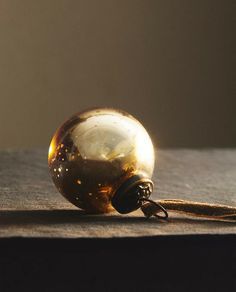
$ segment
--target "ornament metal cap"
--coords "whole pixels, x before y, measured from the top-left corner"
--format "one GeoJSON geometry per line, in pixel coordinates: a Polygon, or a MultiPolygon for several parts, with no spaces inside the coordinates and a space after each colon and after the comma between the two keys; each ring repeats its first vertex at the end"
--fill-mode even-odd
{"type": "Polygon", "coordinates": [[[153,189],[153,182],[148,178],[146,178],[141,175],[133,175],[133,176],[129,178],[118,188],[113,197],[111,202],[113,207],[120,213],[123,214],[129,213],[141,207],[144,199],[148,199],[152,193],[153,189]]]}

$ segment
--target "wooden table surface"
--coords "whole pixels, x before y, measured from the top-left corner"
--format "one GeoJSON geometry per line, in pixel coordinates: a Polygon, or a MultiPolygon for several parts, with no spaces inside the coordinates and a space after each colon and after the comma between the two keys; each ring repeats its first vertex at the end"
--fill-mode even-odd
{"type": "MultiPolygon", "coordinates": [[[[198,219],[171,214],[168,222],[162,222],[155,218],[145,219],[140,210],[126,216],[115,213],[107,215],[86,215],[68,202],[57,192],[48,173],[46,150],[5,150],[0,152],[0,292],[19,291],[134,291],[235,291],[236,285],[236,224],[198,219]]],[[[152,198],[177,198],[236,205],[236,150],[162,150],[158,151],[154,178],[155,190],[152,198]]]]}
{"type": "MultiPolygon", "coordinates": [[[[171,212],[168,222],[162,222],[155,218],[146,219],[140,210],[127,215],[121,215],[115,212],[107,215],[87,215],[65,200],[57,191],[52,182],[48,172],[46,150],[2,150],[0,154],[0,238],[7,238],[12,237],[81,238],[147,237],[158,236],[217,234],[236,234],[236,224],[199,219],[177,215],[171,212]]],[[[158,150],[154,177],[155,189],[152,196],[154,199],[161,198],[174,198],[226,204],[236,206],[236,149],[219,150],[215,149],[202,150],[172,149],[170,150],[158,150]]]]}

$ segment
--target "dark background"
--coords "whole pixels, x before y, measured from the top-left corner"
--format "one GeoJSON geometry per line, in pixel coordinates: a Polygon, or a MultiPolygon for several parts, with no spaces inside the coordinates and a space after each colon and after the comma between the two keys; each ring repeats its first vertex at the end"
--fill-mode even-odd
{"type": "Polygon", "coordinates": [[[172,1],[98,0],[71,1],[65,0],[38,1],[26,0],[0,0],[0,147],[41,147],[48,146],[51,137],[55,130],[68,116],[87,107],[102,106],[110,106],[124,109],[140,119],[150,132],[156,144],[162,147],[182,146],[187,147],[236,147],[236,106],[233,75],[234,47],[235,1],[212,1],[208,0],[196,1],[190,0],[172,1]]]}

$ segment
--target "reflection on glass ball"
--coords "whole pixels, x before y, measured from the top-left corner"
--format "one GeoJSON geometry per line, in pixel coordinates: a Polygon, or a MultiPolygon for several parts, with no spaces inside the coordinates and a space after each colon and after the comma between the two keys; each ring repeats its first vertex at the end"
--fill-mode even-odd
{"type": "Polygon", "coordinates": [[[80,208],[92,213],[104,213],[112,211],[113,207],[111,201],[117,189],[128,179],[135,175],[139,175],[147,178],[151,178],[154,167],[154,151],[152,142],[145,128],[133,117],[125,112],[112,109],[102,108],[87,111],[74,115],[61,126],[56,132],[51,142],[49,150],[48,159],[50,172],[53,180],[60,193],[72,203],[80,208]]]}

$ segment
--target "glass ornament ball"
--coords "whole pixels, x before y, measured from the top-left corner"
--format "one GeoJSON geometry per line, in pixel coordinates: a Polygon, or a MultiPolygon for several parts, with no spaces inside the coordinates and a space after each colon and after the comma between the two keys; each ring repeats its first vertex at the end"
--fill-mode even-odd
{"type": "Polygon", "coordinates": [[[53,137],[49,148],[48,159],[50,174],[55,185],[61,194],[73,204],[82,209],[90,213],[106,213],[114,210],[114,208],[121,213],[126,213],[140,206],[136,195],[141,193],[138,191],[137,186],[148,185],[148,189],[147,196],[151,192],[152,186],[150,180],[153,174],[155,158],[154,153],[154,148],[150,137],[145,129],[139,121],[129,114],[123,111],[106,108],[99,108],[82,112],[74,115],[70,118],[58,129],[53,137]],[[127,190],[134,190],[135,185],[136,206],[122,206],[119,208],[120,203],[133,202],[127,190]]]}

